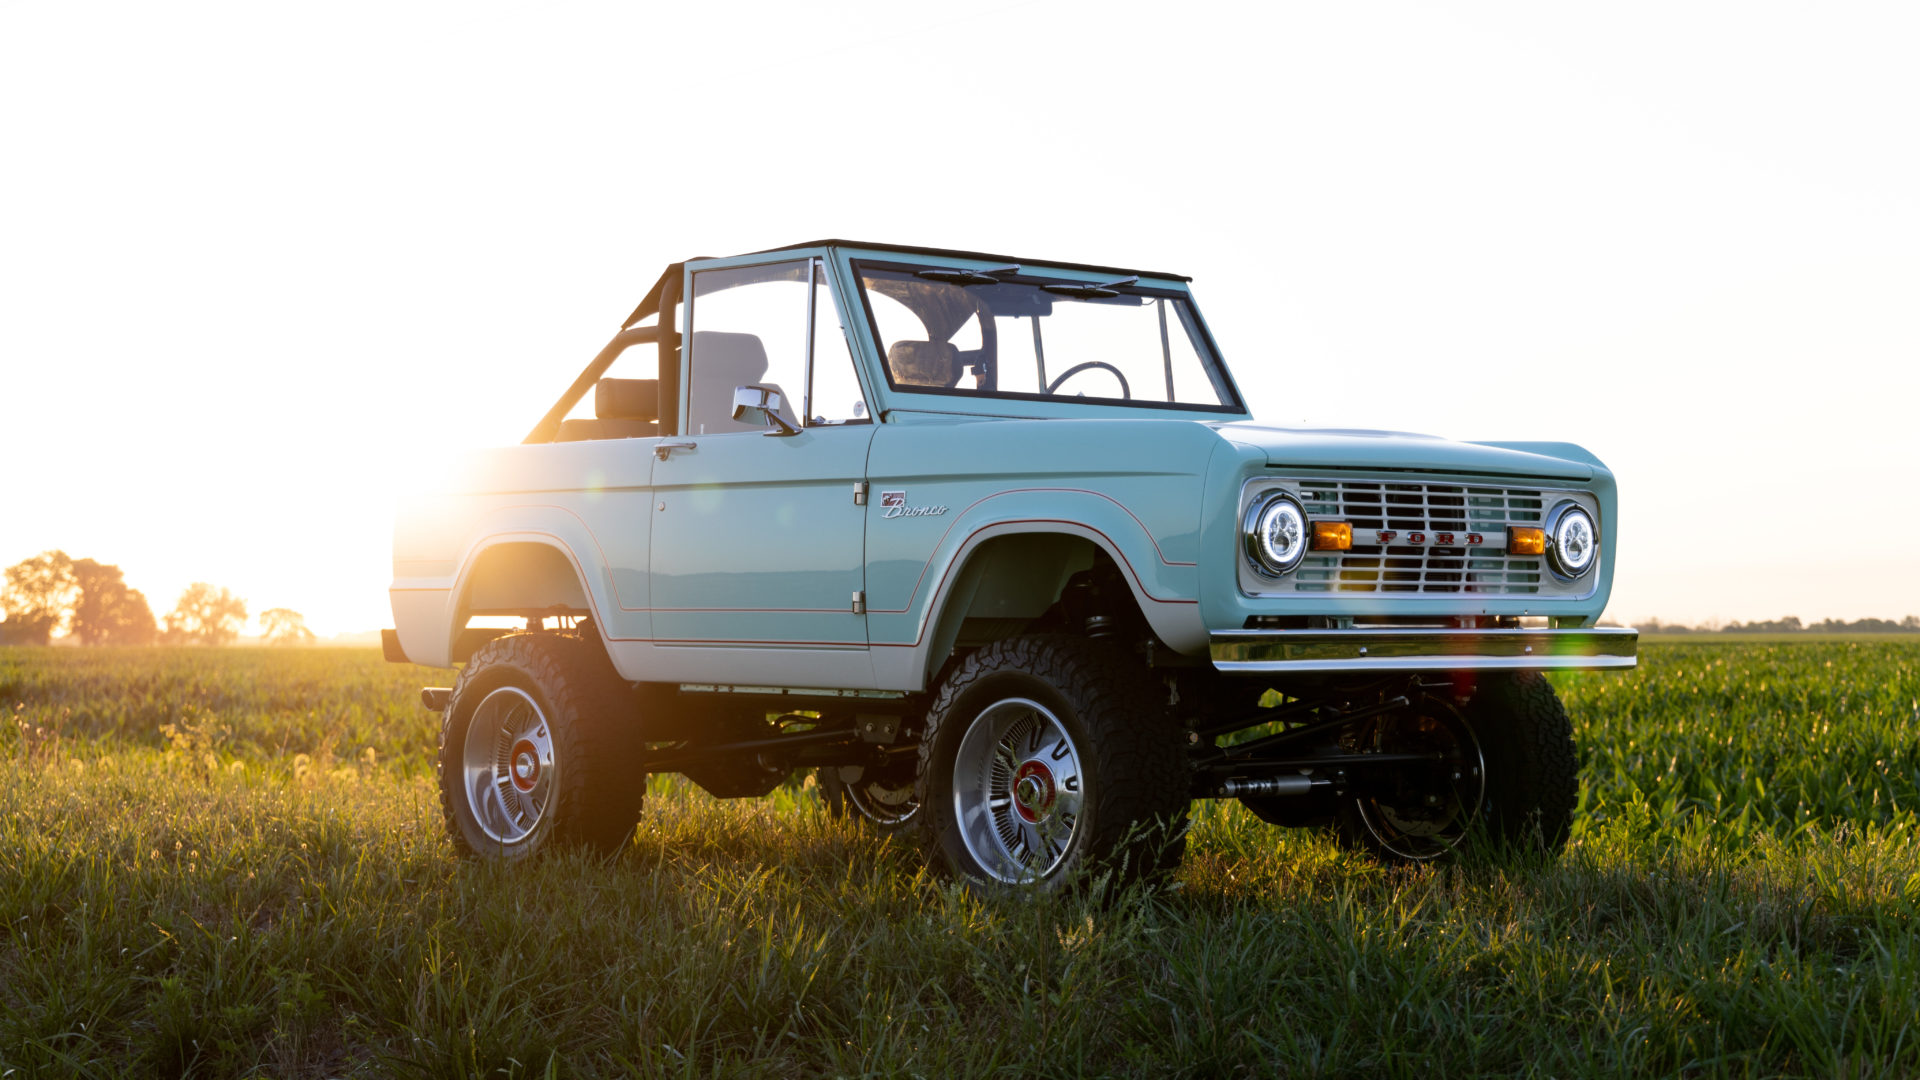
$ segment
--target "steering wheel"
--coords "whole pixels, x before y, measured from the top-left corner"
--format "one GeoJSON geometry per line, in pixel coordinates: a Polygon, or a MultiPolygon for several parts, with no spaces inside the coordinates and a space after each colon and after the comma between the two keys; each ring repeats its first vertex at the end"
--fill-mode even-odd
{"type": "Polygon", "coordinates": [[[1105,369],[1114,375],[1120,384],[1123,399],[1131,400],[1130,387],[1123,373],[1116,367],[1108,363],[1096,360],[1083,362],[1068,369],[1050,382],[1045,392],[1052,395],[1060,385],[1073,376],[1083,371],[1096,368],[1105,369]]]}

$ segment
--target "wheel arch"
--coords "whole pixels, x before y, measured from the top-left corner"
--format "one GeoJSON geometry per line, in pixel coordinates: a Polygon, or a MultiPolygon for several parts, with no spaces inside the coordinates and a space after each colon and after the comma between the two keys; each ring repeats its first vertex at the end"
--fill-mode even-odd
{"type": "Polygon", "coordinates": [[[884,687],[897,680],[913,691],[929,688],[956,646],[984,644],[1021,633],[1057,602],[1073,573],[1093,567],[1101,557],[1111,561],[1126,584],[1136,613],[1161,641],[1180,651],[1205,646],[1206,635],[1192,601],[1156,599],[1149,593],[1122,549],[1109,535],[1089,525],[1068,522],[1014,520],[983,526],[959,546],[930,602],[923,633],[914,645],[876,649],[875,663],[884,687]],[[964,640],[963,631],[979,636],[979,640],[964,640]]]}
{"type": "Polygon", "coordinates": [[[426,666],[448,666],[465,660],[490,634],[475,630],[473,637],[462,633],[473,616],[496,615],[518,616],[589,615],[604,649],[606,630],[584,568],[575,552],[564,540],[547,532],[515,531],[486,535],[469,546],[449,587],[437,596],[429,592],[414,603],[421,605],[438,599],[438,612],[418,610],[401,619],[396,596],[396,615],[407,657],[426,666]]]}
{"type": "Polygon", "coordinates": [[[961,555],[961,564],[944,596],[936,597],[937,613],[930,626],[924,676],[930,684],[937,670],[960,640],[962,630],[972,621],[984,638],[978,644],[1019,633],[1023,627],[990,625],[1023,623],[1040,617],[1057,602],[1072,574],[1092,567],[1104,550],[1087,538],[1057,531],[1005,532],[983,539],[961,555]]]}
{"type": "Polygon", "coordinates": [[[561,614],[591,614],[586,586],[573,553],[549,536],[524,535],[495,537],[473,551],[455,582],[454,629],[472,615],[515,615],[564,609],[561,614]]]}

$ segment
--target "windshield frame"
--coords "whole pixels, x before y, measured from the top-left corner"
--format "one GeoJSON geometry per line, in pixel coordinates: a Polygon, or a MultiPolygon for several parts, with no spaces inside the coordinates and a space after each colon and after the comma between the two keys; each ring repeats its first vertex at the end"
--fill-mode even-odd
{"type": "Polygon", "coordinates": [[[1120,409],[1199,414],[1222,419],[1248,416],[1246,404],[1188,288],[1179,280],[1143,278],[1135,283],[1113,284],[1114,274],[1057,269],[1057,265],[1022,265],[1017,273],[1002,274],[1010,283],[1041,285],[1105,285],[1124,295],[1170,299],[1184,304],[1192,323],[1189,332],[1194,350],[1218,388],[1224,389],[1229,402],[1212,404],[1053,394],[1006,390],[900,384],[887,364],[879,327],[862,271],[866,269],[908,273],[924,270],[1005,269],[1006,263],[965,258],[907,259],[886,252],[847,253],[847,290],[856,295],[860,317],[864,317],[869,348],[890,396],[959,399],[969,402],[1025,402],[1077,410],[1097,408],[1105,412],[1120,409]]]}

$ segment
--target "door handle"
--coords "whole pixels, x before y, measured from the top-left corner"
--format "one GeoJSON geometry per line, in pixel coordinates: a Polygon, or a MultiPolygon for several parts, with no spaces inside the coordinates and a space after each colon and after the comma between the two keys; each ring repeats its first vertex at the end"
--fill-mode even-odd
{"type": "Polygon", "coordinates": [[[690,440],[666,440],[655,444],[654,451],[658,460],[666,461],[673,450],[680,449],[691,450],[697,448],[697,443],[690,440]]]}

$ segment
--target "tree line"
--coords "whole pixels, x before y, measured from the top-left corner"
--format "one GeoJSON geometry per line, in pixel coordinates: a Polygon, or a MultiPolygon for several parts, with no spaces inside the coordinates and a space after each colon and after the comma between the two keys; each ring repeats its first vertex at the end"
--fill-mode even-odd
{"type": "Polygon", "coordinates": [[[1743,623],[1735,621],[1722,626],[1705,626],[1695,627],[1678,624],[1667,624],[1656,618],[1641,624],[1641,629],[1650,632],[1673,633],[1797,633],[1887,633],[1920,632],[1920,617],[1910,615],[1897,622],[1889,619],[1867,618],[1851,621],[1828,619],[1813,623],[1803,623],[1799,617],[1790,615],[1780,619],[1743,623]]]}
{"type": "MultiPolygon", "coordinates": [[[[120,567],[87,558],[73,559],[63,551],[52,549],[5,569],[4,586],[0,588],[0,644],[48,644],[56,634],[65,634],[85,645],[184,643],[216,645],[233,642],[248,617],[247,603],[228,589],[203,582],[188,585],[164,620],[157,621],[144,593],[127,585],[120,567]]],[[[300,613],[286,608],[271,608],[259,615],[264,639],[271,644],[301,644],[315,639],[300,613]]]]}

